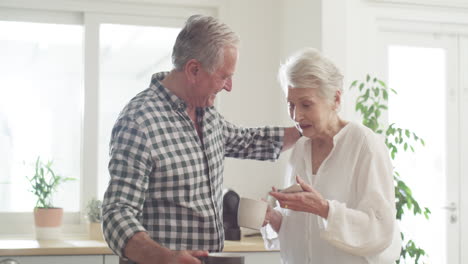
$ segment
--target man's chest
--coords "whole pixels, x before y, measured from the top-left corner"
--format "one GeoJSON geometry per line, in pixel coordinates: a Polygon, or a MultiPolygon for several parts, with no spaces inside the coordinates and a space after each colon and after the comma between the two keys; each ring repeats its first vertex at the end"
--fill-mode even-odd
{"type": "Polygon", "coordinates": [[[195,122],[187,115],[172,114],[161,117],[155,118],[154,123],[151,127],[149,142],[151,143],[152,158],[155,165],[155,170],[169,177],[175,174],[185,174],[202,173],[207,169],[215,173],[215,168],[219,166],[224,158],[224,148],[222,127],[216,119],[209,116],[195,122]]]}

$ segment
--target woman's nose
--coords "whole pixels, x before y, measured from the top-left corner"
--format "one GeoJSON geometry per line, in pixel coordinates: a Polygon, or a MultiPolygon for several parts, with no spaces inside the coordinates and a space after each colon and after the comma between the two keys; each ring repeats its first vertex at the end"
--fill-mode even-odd
{"type": "Polygon", "coordinates": [[[302,114],[300,113],[301,112],[296,109],[298,108],[294,109],[293,114],[293,120],[297,122],[301,122],[300,121],[302,117],[302,114]]]}

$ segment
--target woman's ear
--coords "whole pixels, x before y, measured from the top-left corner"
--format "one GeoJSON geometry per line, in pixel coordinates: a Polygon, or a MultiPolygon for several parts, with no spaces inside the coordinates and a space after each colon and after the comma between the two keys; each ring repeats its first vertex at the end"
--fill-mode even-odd
{"type": "Polygon", "coordinates": [[[342,94],[341,90],[337,90],[335,94],[334,101],[334,110],[338,110],[340,108],[341,102],[341,94],[342,94]]]}
{"type": "Polygon", "coordinates": [[[186,63],[184,68],[185,74],[187,78],[190,83],[194,83],[195,82],[201,66],[200,67],[200,63],[197,60],[193,59],[191,59],[186,63]]]}

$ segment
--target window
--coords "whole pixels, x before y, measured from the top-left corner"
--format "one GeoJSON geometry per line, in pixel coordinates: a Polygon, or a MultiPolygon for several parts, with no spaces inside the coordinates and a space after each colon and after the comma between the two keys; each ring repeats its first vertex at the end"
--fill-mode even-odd
{"type": "Polygon", "coordinates": [[[181,28],[107,24],[101,24],[100,29],[100,73],[99,106],[99,159],[98,166],[99,172],[98,197],[103,197],[109,178],[107,167],[109,160],[108,156],[111,131],[119,113],[127,102],[139,92],[149,87],[152,73],[166,71],[172,68],[171,56],[173,44],[181,28]]]}
{"type": "Polygon", "coordinates": [[[109,141],[112,126],[123,107],[132,97],[149,86],[151,75],[155,72],[172,69],[171,56],[173,43],[188,14],[198,13],[215,15],[214,8],[179,6],[169,8],[161,4],[107,2],[102,6],[86,1],[78,0],[79,5],[57,7],[49,3],[41,3],[40,10],[34,10],[36,2],[27,0],[19,3],[0,4],[0,67],[2,74],[0,81],[0,234],[33,234],[32,211],[35,201],[24,176],[30,172],[37,156],[54,160],[56,170],[64,176],[77,178],[79,180],[64,184],[53,201],[65,210],[64,232],[71,233],[85,232],[82,209],[92,197],[102,198],[109,179],[107,170],[109,141]]]}
{"type": "MultiPolygon", "coordinates": [[[[83,27],[79,25],[52,24],[21,22],[0,21],[0,70],[2,74],[0,81],[0,198],[0,212],[31,212],[36,200],[29,191],[29,183],[24,176],[32,176],[35,161],[38,155],[44,160],[53,159],[57,172],[66,177],[80,178],[80,156],[83,79],[83,27]]],[[[67,208],[68,211],[79,211],[79,181],[63,184],[54,200],[54,205],[67,208]]]]}

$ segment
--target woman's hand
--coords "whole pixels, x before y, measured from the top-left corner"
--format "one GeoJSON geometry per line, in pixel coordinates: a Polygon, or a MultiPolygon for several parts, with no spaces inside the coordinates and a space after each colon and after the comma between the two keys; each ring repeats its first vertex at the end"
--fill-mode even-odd
{"type": "Polygon", "coordinates": [[[295,211],[299,211],[312,213],[320,216],[323,218],[327,219],[328,215],[329,207],[328,201],[322,197],[320,193],[317,191],[310,185],[306,183],[298,176],[296,176],[296,182],[302,186],[303,192],[291,193],[282,193],[275,190],[270,193],[270,195],[276,198],[280,204],[282,208],[290,209],[295,211]]]}
{"type": "MultiPolygon", "coordinates": [[[[268,224],[270,224],[274,231],[278,233],[280,229],[282,220],[282,214],[276,210],[271,207],[273,206],[269,205],[268,204],[267,210],[264,221],[262,226],[264,226],[268,224]]],[[[273,191],[276,191],[276,188],[275,190],[273,186],[273,191]]]]}

